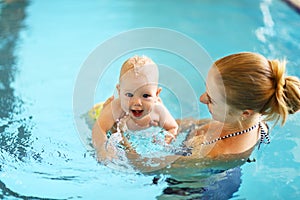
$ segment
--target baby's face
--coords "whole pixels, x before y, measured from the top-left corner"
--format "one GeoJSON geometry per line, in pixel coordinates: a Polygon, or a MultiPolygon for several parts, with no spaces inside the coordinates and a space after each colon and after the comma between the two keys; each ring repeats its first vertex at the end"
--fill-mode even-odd
{"type": "Polygon", "coordinates": [[[141,119],[146,116],[150,114],[155,103],[157,99],[156,93],[157,91],[157,86],[151,85],[145,85],[135,90],[128,89],[124,89],[126,88],[120,90],[120,94],[121,106],[124,111],[129,113],[129,114],[132,118],[141,119]]]}
{"type": "Polygon", "coordinates": [[[150,74],[144,74],[140,71],[138,75],[133,72],[130,72],[123,76],[119,86],[119,97],[121,102],[121,106],[124,111],[129,113],[130,117],[137,119],[141,119],[150,114],[155,103],[157,99],[158,93],[158,86],[156,82],[151,82],[151,78],[147,77],[150,74]]]}

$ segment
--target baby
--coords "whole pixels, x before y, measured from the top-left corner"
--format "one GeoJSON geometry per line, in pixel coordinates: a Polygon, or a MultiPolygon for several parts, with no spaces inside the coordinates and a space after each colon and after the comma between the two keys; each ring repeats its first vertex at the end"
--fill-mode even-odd
{"type": "Polygon", "coordinates": [[[122,121],[122,130],[130,130],[134,131],[146,129],[153,125],[163,127],[168,133],[165,137],[165,142],[168,144],[176,137],[178,126],[176,122],[158,96],[162,89],[158,87],[158,70],[157,66],[150,58],[143,56],[134,56],[123,63],[120,73],[119,82],[116,87],[118,92],[119,98],[114,99],[104,106],[92,130],[92,136],[93,144],[97,151],[98,159],[102,160],[106,158],[110,152],[106,151],[105,146],[107,139],[106,133],[110,130],[116,122],[119,125],[122,121]]]}

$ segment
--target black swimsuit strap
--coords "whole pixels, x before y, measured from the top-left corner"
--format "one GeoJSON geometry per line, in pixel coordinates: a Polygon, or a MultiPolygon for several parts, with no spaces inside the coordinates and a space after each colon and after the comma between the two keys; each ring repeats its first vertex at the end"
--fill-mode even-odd
{"type": "Polygon", "coordinates": [[[267,128],[267,132],[265,131],[261,123],[263,122],[259,122],[260,134],[260,140],[258,148],[259,149],[261,144],[264,143],[264,144],[268,144],[270,143],[269,132],[269,127],[267,123],[265,121],[264,124],[265,124],[267,128]]]}

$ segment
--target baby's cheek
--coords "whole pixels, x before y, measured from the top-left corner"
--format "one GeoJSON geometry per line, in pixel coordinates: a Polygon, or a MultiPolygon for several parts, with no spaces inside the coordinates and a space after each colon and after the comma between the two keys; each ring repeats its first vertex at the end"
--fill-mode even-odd
{"type": "Polygon", "coordinates": [[[122,109],[127,112],[129,111],[129,102],[127,101],[123,102],[121,104],[122,109]]]}
{"type": "Polygon", "coordinates": [[[143,103],[142,103],[145,108],[150,108],[154,106],[154,102],[153,101],[145,100],[144,99],[143,103]]]}

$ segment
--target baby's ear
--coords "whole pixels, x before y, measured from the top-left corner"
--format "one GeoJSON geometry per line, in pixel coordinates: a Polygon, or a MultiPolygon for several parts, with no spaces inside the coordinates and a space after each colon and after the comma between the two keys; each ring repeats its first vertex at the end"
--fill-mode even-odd
{"type": "Polygon", "coordinates": [[[158,87],[156,94],[157,98],[158,97],[162,89],[161,87],[158,87]]]}
{"type": "Polygon", "coordinates": [[[120,84],[118,84],[117,83],[116,88],[118,92],[119,97],[120,95],[120,84]]]}

